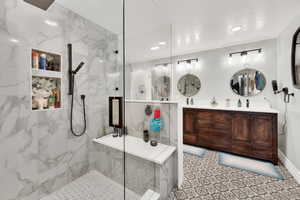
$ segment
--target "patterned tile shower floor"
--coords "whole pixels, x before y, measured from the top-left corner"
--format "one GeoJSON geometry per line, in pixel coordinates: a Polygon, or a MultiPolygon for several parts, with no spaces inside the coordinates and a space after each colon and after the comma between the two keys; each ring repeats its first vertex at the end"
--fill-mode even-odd
{"type": "MultiPolygon", "coordinates": [[[[122,185],[118,184],[96,171],[92,171],[87,174],[81,177],[60,189],[52,194],[41,199],[42,200],[120,200],[124,199],[123,197],[124,193],[124,189],[122,185]]],[[[131,200],[140,200],[141,197],[129,190],[126,190],[126,199],[131,200]]]]}
{"type": "Polygon", "coordinates": [[[171,195],[170,200],[239,200],[300,200],[300,186],[290,174],[285,167],[280,164],[277,168],[284,176],[285,180],[280,180],[237,169],[222,166],[218,164],[218,152],[207,151],[203,159],[201,158],[186,154],[184,156],[184,182],[181,190],[175,190],[171,195]]]}

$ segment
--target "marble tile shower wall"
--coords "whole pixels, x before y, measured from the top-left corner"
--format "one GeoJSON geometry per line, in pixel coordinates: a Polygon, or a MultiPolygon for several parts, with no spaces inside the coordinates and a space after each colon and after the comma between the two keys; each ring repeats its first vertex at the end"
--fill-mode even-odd
{"type": "Polygon", "coordinates": [[[87,172],[94,164],[97,154],[91,143],[92,139],[104,134],[107,127],[107,96],[112,92],[112,88],[119,87],[119,77],[114,76],[119,70],[116,56],[113,51],[118,48],[117,36],[55,3],[46,13],[40,10],[27,5],[22,0],[0,0],[0,121],[0,200],[35,200],[50,193],[87,172]],[[62,96],[63,108],[55,111],[49,111],[43,112],[31,111],[31,72],[31,51],[32,47],[62,54],[63,60],[63,91],[62,96]],[[74,124],[77,131],[82,128],[82,106],[78,95],[87,94],[87,114],[88,126],[86,135],[79,138],[72,136],[69,130],[69,98],[67,94],[67,67],[66,46],[69,42],[73,43],[73,52],[74,66],[83,60],[86,64],[77,77],[76,86],[75,115],[74,124]],[[52,17],[59,23],[59,27],[47,27],[43,22],[39,22],[38,18],[42,19],[46,17],[52,17]],[[9,38],[18,38],[19,43],[12,43],[9,38]],[[114,78],[110,77],[112,73],[114,78]]]}

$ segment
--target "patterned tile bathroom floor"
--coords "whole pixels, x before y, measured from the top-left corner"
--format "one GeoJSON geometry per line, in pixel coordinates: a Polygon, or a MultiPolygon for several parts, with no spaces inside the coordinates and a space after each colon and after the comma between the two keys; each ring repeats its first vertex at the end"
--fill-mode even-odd
{"type": "Polygon", "coordinates": [[[219,200],[217,199],[226,200],[242,200],[240,199],[251,200],[300,200],[300,186],[290,174],[284,166],[281,163],[277,168],[282,174],[286,180],[280,180],[256,174],[242,170],[226,167],[218,164],[218,152],[211,151],[207,151],[203,159],[192,155],[184,154],[184,181],[182,189],[178,190],[174,190],[169,199],[170,200],[219,200]]]}

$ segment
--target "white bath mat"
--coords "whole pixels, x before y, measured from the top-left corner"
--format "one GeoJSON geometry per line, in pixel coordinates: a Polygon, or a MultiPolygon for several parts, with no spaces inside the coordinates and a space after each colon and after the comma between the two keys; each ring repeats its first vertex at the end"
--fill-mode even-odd
{"type": "Polygon", "coordinates": [[[285,180],[284,179],[282,175],[276,168],[272,163],[258,160],[239,156],[226,153],[219,153],[219,164],[229,167],[235,168],[252,172],[257,174],[276,178],[281,180],[285,180]]]}
{"type": "Polygon", "coordinates": [[[193,155],[200,157],[204,157],[206,151],[207,150],[200,147],[197,147],[189,145],[185,145],[184,143],[183,148],[184,153],[190,154],[193,155]]]}

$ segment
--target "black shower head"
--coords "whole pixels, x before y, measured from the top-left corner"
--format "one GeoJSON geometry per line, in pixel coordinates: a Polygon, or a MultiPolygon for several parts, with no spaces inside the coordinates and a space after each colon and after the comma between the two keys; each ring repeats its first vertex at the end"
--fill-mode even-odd
{"type": "Polygon", "coordinates": [[[55,0],[24,0],[24,2],[26,2],[32,5],[41,9],[46,10],[52,5],[55,0]]]}
{"type": "Polygon", "coordinates": [[[73,74],[75,74],[82,68],[85,63],[83,62],[81,62],[78,66],[73,72],[73,74]]]}

